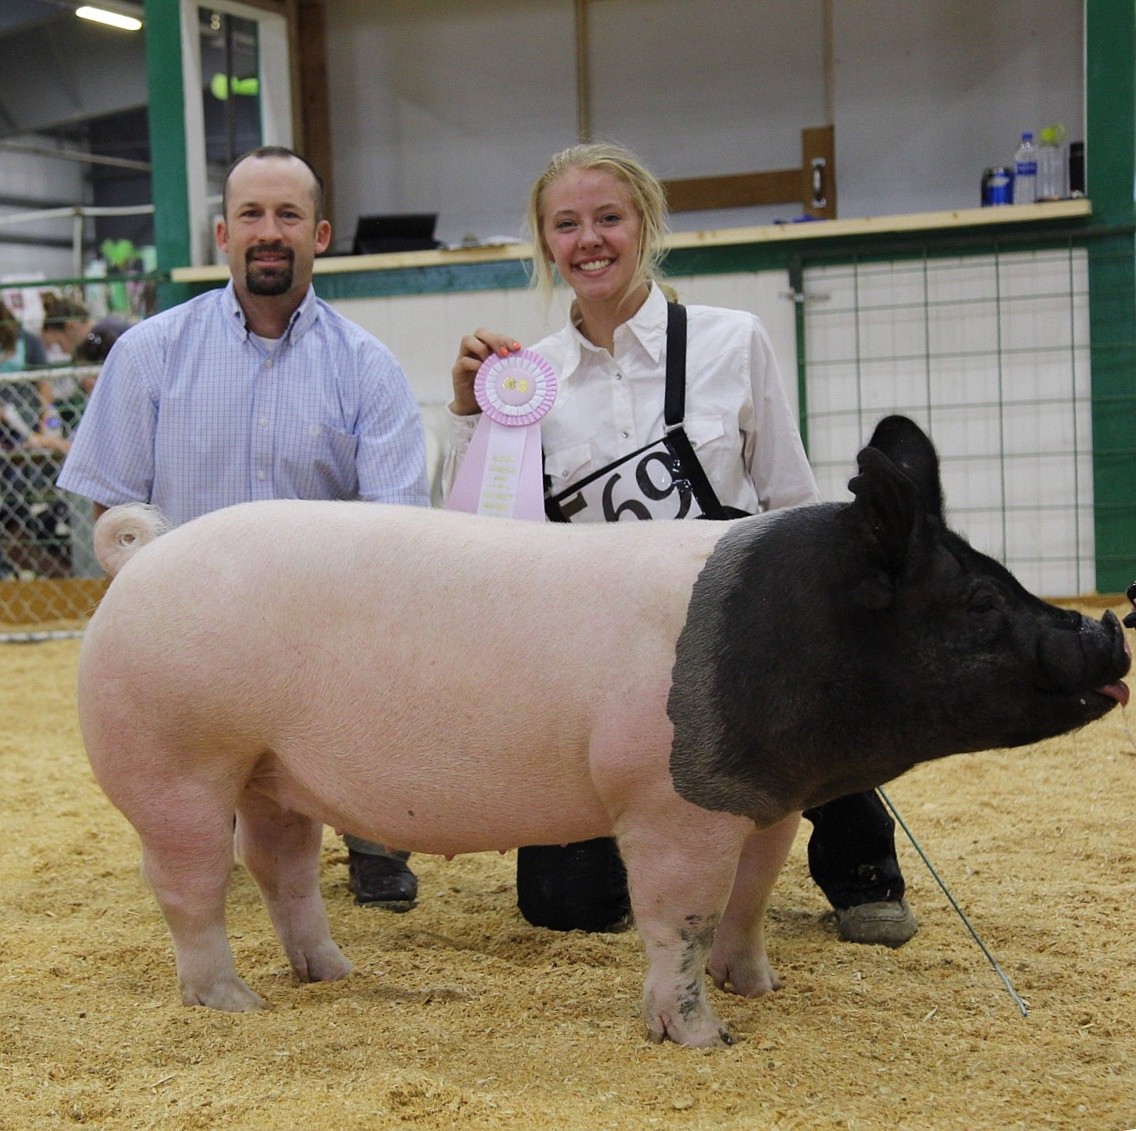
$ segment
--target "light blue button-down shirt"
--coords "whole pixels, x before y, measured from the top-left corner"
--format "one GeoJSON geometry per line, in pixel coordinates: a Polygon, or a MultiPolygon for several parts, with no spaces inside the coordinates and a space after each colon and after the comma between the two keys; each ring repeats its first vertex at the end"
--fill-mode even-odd
{"type": "Polygon", "coordinates": [[[213,510],[245,501],[278,498],[363,500],[429,506],[423,425],[404,373],[391,351],[309,291],[273,350],[250,335],[231,282],[223,289],[209,292],[138,324],[119,339],[103,367],[60,475],[58,486],[107,506],[130,501],[152,502],[176,525],[213,510]]]}

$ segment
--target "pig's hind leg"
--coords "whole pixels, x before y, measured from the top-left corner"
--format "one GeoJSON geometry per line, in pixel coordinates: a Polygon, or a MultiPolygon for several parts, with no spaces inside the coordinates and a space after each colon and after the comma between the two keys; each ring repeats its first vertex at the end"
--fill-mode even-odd
{"type": "Polygon", "coordinates": [[[322,825],[303,814],[283,809],[267,796],[246,789],[237,807],[237,854],[258,885],[276,932],[296,976],[303,982],[338,980],[350,974],[352,966],[331,937],[329,921],[319,888],[319,878],[322,825]]]}
{"type": "Polygon", "coordinates": [[[243,1011],[263,1008],[265,1002],[239,978],[225,928],[225,901],[233,863],[233,810],[206,785],[184,782],[172,787],[168,780],[149,794],[162,797],[162,805],[150,805],[142,815],[128,813],[142,840],[142,873],[157,899],[173,941],[181,1000],[187,1006],[200,1005],[227,1011],[243,1011]]]}

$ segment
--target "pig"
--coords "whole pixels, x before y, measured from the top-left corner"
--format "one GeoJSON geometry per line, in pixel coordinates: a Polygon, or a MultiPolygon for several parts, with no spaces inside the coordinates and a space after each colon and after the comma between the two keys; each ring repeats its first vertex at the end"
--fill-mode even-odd
{"type": "Polygon", "coordinates": [[[765,951],[763,913],[803,808],[887,782],[917,763],[951,754],[1031,743],[1087,724],[1128,699],[1129,650],[1115,614],[1097,621],[1043,602],[946,526],[936,449],[912,420],[887,417],[859,456],[851,501],[806,506],[730,521],[565,526],[354,502],[265,501],[231,506],[164,533],[151,508],[111,508],[96,525],[96,553],[115,576],[84,634],[77,681],[81,729],[96,780],[140,835],[143,869],[171,932],[182,1002],[225,1010],[256,1010],[264,1001],[239,978],[224,926],[225,899],[235,851],[257,883],[295,975],[305,981],[342,979],[352,966],[333,941],[318,885],[322,824],[420,852],[444,855],[615,835],[628,871],[633,917],[649,958],[641,1009],[649,1038],[710,1047],[733,1041],[709,1002],[705,972],[717,987],[754,998],[780,985],[765,951]]]}

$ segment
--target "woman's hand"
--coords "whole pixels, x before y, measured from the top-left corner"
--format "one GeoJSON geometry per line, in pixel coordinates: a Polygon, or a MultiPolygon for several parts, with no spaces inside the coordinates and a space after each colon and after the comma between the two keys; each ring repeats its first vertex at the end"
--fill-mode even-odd
{"type": "Polygon", "coordinates": [[[493,354],[503,357],[522,348],[520,342],[494,331],[479,328],[471,335],[463,337],[457,359],[452,370],[454,397],[448,408],[456,415],[473,415],[481,411],[474,395],[474,384],[477,372],[483,363],[493,354]]]}

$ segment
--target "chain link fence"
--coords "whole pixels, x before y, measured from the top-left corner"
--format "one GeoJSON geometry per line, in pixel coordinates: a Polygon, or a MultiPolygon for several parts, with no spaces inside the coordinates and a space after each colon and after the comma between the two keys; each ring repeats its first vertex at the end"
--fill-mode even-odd
{"type": "Polygon", "coordinates": [[[117,335],[134,322],[155,312],[155,276],[107,270],[102,274],[67,280],[3,280],[0,284],[0,641],[40,640],[79,634],[108,584],[92,554],[93,511],[89,501],[58,490],[56,481],[106,354],[117,335]]]}
{"type": "Polygon", "coordinates": [[[0,640],[19,640],[78,634],[106,585],[91,550],[93,519],[90,501],[61,492],[55,482],[100,366],[70,365],[13,372],[0,372],[0,640]]]}

